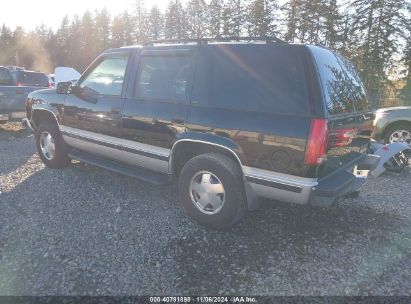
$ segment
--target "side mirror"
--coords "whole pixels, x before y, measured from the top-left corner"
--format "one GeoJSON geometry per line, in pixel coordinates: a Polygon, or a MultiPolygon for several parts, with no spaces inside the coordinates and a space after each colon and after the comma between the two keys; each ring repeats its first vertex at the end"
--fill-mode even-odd
{"type": "Polygon", "coordinates": [[[61,82],[57,84],[57,93],[60,94],[67,94],[72,87],[72,83],[70,82],[61,82]]]}

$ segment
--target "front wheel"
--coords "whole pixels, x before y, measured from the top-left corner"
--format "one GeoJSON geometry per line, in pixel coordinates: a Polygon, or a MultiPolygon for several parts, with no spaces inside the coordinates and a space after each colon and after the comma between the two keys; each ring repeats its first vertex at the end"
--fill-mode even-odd
{"type": "Polygon", "coordinates": [[[36,132],[36,144],[39,156],[45,165],[50,168],[55,169],[59,169],[67,166],[71,162],[67,155],[67,151],[66,146],[62,138],[56,123],[50,122],[42,122],[39,126],[36,132]]]}
{"type": "Polygon", "coordinates": [[[246,214],[247,206],[242,173],[239,165],[230,158],[224,155],[211,153],[197,156],[187,162],[181,172],[179,186],[180,194],[185,211],[196,222],[207,227],[215,229],[222,229],[227,228],[242,218],[246,214]]]}

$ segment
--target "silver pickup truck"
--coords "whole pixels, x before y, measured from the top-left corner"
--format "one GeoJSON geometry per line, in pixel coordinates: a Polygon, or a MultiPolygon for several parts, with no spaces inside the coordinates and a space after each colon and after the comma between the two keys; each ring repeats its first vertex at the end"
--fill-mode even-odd
{"type": "Polygon", "coordinates": [[[33,91],[49,87],[49,80],[45,73],[27,71],[21,68],[13,67],[0,67],[0,124],[3,124],[9,121],[19,121],[26,116],[26,111],[25,111],[27,95],[33,91]]]}

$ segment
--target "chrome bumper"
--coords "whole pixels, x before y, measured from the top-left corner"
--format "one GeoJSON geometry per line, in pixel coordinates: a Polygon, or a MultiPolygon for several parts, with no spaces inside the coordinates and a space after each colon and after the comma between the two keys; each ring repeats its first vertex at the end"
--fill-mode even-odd
{"type": "Polygon", "coordinates": [[[365,182],[369,172],[376,168],[379,162],[379,157],[372,155],[365,155],[350,163],[322,179],[300,177],[259,169],[247,167],[243,167],[248,191],[252,191],[253,196],[248,193],[248,197],[261,197],[286,202],[298,204],[309,204],[315,206],[326,207],[332,205],[342,198],[358,191],[365,182]]]}

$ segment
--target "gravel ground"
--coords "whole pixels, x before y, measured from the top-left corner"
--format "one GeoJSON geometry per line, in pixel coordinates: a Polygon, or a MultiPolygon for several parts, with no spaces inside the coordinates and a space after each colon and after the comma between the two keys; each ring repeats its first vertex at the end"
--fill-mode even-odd
{"type": "Polygon", "coordinates": [[[157,187],[80,163],[60,171],[46,169],[36,155],[33,136],[13,124],[0,134],[0,295],[171,295],[192,294],[299,295],[411,295],[411,175],[409,171],[399,175],[385,175],[376,179],[369,179],[359,199],[346,200],[334,208],[325,210],[266,201],[260,210],[251,213],[242,221],[226,232],[211,231],[193,224],[184,214],[179,204],[175,186],[157,187]]]}

